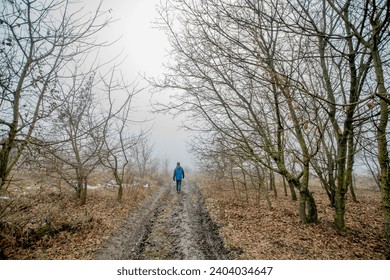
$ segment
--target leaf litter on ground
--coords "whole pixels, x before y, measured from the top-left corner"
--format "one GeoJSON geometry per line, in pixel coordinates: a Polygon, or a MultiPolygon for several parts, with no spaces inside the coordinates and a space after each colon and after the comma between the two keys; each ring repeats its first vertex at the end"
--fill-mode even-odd
{"type": "Polygon", "coordinates": [[[383,226],[383,216],[381,208],[380,192],[378,190],[356,189],[359,202],[355,203],[348,194],[346,206],[347,211],[345,218],[347,226],[347,232],[341,232],[336,229],[334,222],[334,211],[330,204],[326,194],[321,188],[313,188],[314,195],[318,209],[319,224],[304,224],[300,222],[298,201],[292,201],[291,196],[286,196],[280,191],[277,197],[272,197],[272,210],[269,211],[265,198],[256,204],[254,192],[250,191],[248,202],[242,192],[241,194],[228,187],[211,187],[209,183],[201,186],[208,211],[217,225],[228,249],[236,250],[241,253],[238,258],[245,259],[298,260],[359,260],[386,259],[386,241],[383,226]]]}

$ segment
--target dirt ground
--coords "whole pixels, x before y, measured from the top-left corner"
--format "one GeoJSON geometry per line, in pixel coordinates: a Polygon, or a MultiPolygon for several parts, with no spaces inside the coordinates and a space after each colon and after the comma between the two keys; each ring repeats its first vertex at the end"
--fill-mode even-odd
{"type": "Polygon", "coordinates": [[[239,259],[308,260],[312,259],[331,260],[375,260],[386,259],[388,255],[383,228],[383,217],[379,191],[370,189],[357,189],[358,204],[348,197],[347,202],[346,224],[349,230],[340,233],[334,226],[334,212],[323,190],[319,188],[313,188],[313,194],[317,203],[319,224],[305,225],[300,222],[299,213],[299,203],[292,201],[290,196],[285,196],[279,187],[277,199],[270,191],[272,210],[268,209],[265,199],[255,200],[256,194],[248,192],[248,200],[243,191],[236,192],[225,186],[219,187],[215,184],[186,181],[181,193],[177,193],[173,182],[154,183],[149,189],[142,186],[126,189],[122,203],[116,201],[117,190],[113,188],[90,189],[87,205],[80,206],[74,198],[73,192],[63,189],[60,193],[50,188],[25,189],[18,200],[7,209],[2,206],[7,205],[7,200],[0,200],[0,205],[11,212],[0,222],[0,259],[76,259],[80,260],[123,259],[169,259],[173,260],[192,259],[239,259]]]}
{"type": "Polygon", "coordinates": [[[189,184],[183,186],[182,191],[178,194],[172,184],[166,186],[162,186],[151,195],[145,199],[137,209],[128,218],[119,231],[115,232],[107,241],[102,248],[97,251],[94,257],[96,259],[145,259],[149,260],[156,259],[194,259],[198,260],[207,259],[225,259],[229,258],[228,253],[224,248],[223,243],[214,224],[212,222],[204,206],[203,198],[196,184],[189,184]]]}
{"type": "Polygon", "coordinates": [[[305,225],[300,222],[299,211],[299,201],[291,201],[291,196],[285,196],[280,187],[276,198],[270,193],[272,209],[269,209],[264,198],[260,198],[260,204],[256,202],[254,193],[249,191],[248,201],[243,192],[236,192],[231,188],[225,187],[221,188],[208,186],[200,184],[202,192],[205,198],[205,204],[214,222],[218,225],[220,234],[225,239],[225,245],[228,249],[237,251],[239,259],[301,260],[381,260],[389,258],[390,254],[386,245],[386,239],[384,233],[380,193],[377,189],[370,189],[364,188],[356,189],[357,198],[358,202],[354,202],[348,193],[347,197],[345,219],[347,228],[346,232],[341,232],[336,229],[334,221],[334,212],[324,191],[320,187],[312,189],[317,205],[319,223],[305,225]]]}
{"type": "Polygon", "coordinates": [[[64,187],[60,192],[57,188],[41,187],[22,187],[18,194],[12,193],[13,200],[0,200],[0,209],[7,212],[0,221],[0,259],[29,260],[71,260],[76,259],[80,260],[91,259],[93,254],[108,237],[111,233],[116,231],[121,225],[123,220],[151,193],[155,191],[156,186],[148,188],[140,187],[124,189],[122,204],[117,202],[117,188],[106,188],[92,189],[88,191],[87,205],[80,206],[73,190],[64,187]]]}

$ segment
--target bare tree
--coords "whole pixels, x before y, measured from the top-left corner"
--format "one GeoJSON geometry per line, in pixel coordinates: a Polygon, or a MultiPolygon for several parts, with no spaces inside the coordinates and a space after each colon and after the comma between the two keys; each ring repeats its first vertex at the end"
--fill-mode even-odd
{"type": "Polygon", "coordinates": [[[116,180],[123,179],[124,174],[118,174],[125,169],[128,162],[125,154],[121,159],[120,152],[132,145],[134,140],[126,136],[124,131],[129,121],[129,115],[132,97],[138,91],[123,83],[123,78],[114,67],[104,74],[97,73],[98,68],[94,68],[94,72],[87,70],[87,74],[76,74],[82,66],[78,66],[75,70],[71,84],[63,84],[61,89],[67,97],[61,102],[61,106],[53,114],[51,123],[46,122],[46,142],[42,147],[43,161],[43,165],[75,189],[81,204],[86,204],[88,180],[91,173],[102,163],[111,170],[116,180]]]}
{"type": "Polygon", "coordinates": [[[378,160],[381,171],[382,198],[385,220],[385,230],[390,246],[389,183],[389,166],[388,143],[387,136],[389,111],[388,113],[389,95],[387,89],[384,61],[388,60],[390,54],[388,44],[390,37],[387,31],[389,27],[390,9],[389,1],[374,1],[370,0],[358,1],[344,1],[320,0],[318,1],[287,1],[293,10],[291,17],[295,23],[286,27],[294,32],[317,37],[317,49],[315,53],[319,55],[320,69],[322,69],[323,83],[326,94],[323,99],[326,103],[328,115],[333,128],[332,135],[335,139],[336,146],[336,183],[335,202],[336,212],[335,219],[337,227],[341,230],[345,230],[344,216],[345,212],[345,194],[352,183],[354,159],[357,152],[356,148],[361,134],[366,130],[362,128],[369,119],[374,121],[376,129],[376,139],[378,147],[378,160]],[[376,85],[371,81],[376,79],[376,85]],[[334,75],[334,70],[339,75],[334,75]]]}
{"type": "Polygon", "coordinates": [[[66,99],[62,101],[62,106],[56,110],[51,130],[50,145],[47,145],[46,150],[47,158],[56,161],[58,164],[49,164],[51,169],[71,186],[75,189],[78,197],[82,205],[86,203],[88,179],[89,176],[99,163],[98,155],[102,147],[103,143],[102,131],[105,124],[108,120],[99,109],[95,92],[96,82],[96,74],[93,72],[88,75],[74,75],[73,83],[67,86],[63,85],[62,90],[68,93],[66,99]]]}
{"type": "Polygon", "coordinates": [[[164,81],[155,85],[164,88],[174,88],[183,92],[175,104],[167,107],[175,112],[186,112],[195,121],[191,125],[192,129],[218,132],[227,141],[236,147],[242,157],[250,160],[284,176],[290,184],[299,190],[301,196],[300,213],[303,222],[317,222],[317,212],[315,202],[309,190],[309,175],[310,161],[318,151],[318,143],[322,133],[315,124],[315,119],[320,117],[319,106],[315,98],[308,98],[291,76],[302,74],[293,72],[302,60],[298,57],[289,63],[285,59],[291,48],[296,49],[293,37],[281,30],[277,23],[268,22],[269,16],[280,13],[280,7],[274,7],[265,3],[254,6],[253,2],[239,1],[230,4],[225,1],[216,1],[198,4],[190,1],[171,1],[169,6],[161,12],[164,27],[168,32],[173,48],[173,54],[176,64],[170,66],[164,81]],[[287,152],[300,163],[300,172],[293,174],[287,161],[287,152]],[[180,14],[178,28],[170,17],[176,14],[172,10],[180,14]],[[200,119],[206,120],[206,126],[200,119]],[[272,158],[272,165],[267,159],[272,158]],[[198,126],[199,122],[203,127],[198,126]]]}
{"type": "Polygon", "coordinates": [[[149,178],[156,176],[158,171],[158,160],[153,154],[153,145],[151,142],[151,137],[150,133],[143,132],[142,135],[136,145],[133,147],[132,152],[136,166],[138,170],[138,174],[141,179],[145,179],[148,175],[149,178]]]}
{"type": "Polygon", "coordinates": [[[390,163],[388,147],[389,99],[390,101],[388,90],[389,84],[385,81],[388,81],[386,74],[384,61],[388,60],[390,53],[388,48],[390,37],[388,31],[390,24],[390,6],[389,1],[385,0],[381,1],[375,1],[371,0],[359,1],[358,5],[352,5],[352,1],[346,1],[342,5],[332,0],[327,0],[331,8],[340,18],[348,30],[348,35],[365,47],[371,58],[376,81],[376,85],[373,100],[378,106],[378,117],[375,121],[376,131],[376,138],[378,150],[378,161],[380,168],[380,183],[384,216],[384,229],[386,236],[389,250],[390,252],[390,176],[389,172],[390,168],[390,163]]]}
{"type": "MultiPolygon", "coordinates": [[[[321,144],[325,151],[327,164],[325,169],[319,171],[318,164],[315,169],[324,183],[324,170],[328,174],[327,178],[332,181],[325,184],[328,188],[332,204],[334,204],[336,211],[335,218],[336,226],[341,230],[345,230],[344,216],[345,212],[345,197],[348,187],[352,185],[352,175],[355,152],[355,123],[358,116],[359,107],[364,103],[364,85],[371,58],[367,52],[367,47],[352,38],[351,28],[344,24],[340,24],[340,16],[331,10],[326,1],[321,0],[317,1],[286,1],[290,7],[291,12],[289,16],[285,18],[279,17],[278,20],[284,24],[286,29],[290,29],[293,33],[309,38],[315,38],[316,41],[309,40],[310,51],[317,56],[307,55],[312,61],[306,59],[306,61],[322,71],[311,71],[311,75],[317,78],[313,81],[322,83],[323,88],[318,91],[318,86],[308,79],[299,79],[299,84],[307,93],[325,102],[324,110],[327,116],[320,126],[324,127],[328,137],[321,144]],[[329,123],[332,130],[325,128],[329,123]]],[[[348,16],[355,11],[349,10],[349,1],[345,1],[344,14],[348,16]]]]}
{"type": "Polygon", "coordinates": [[[62,74],[68,63],[76,61],[81,56],[104,44],[103,42],[98,42],[95,35],[109,23],[110,19],[101,11],[99,6],[94,13],[84,15],[80,9],[75,9],[73,1],[42,1],[22,0],[20,1],[2,1],[0,8],[0,37],[2,42],[0,49],[0,146],[0,189],[5,185],[12,170],[18,162],[27,145],[40,137],[33,132],[37,125],[51,115],[54,110],[61,104],[57,101],[63,99],[59,87],[62,74]]]}
{"type": "Polygon", "coordinates": [[[162,160],[161,162],[162,174],[164,177],[165,178],[170,178],[170,173],[171,175],[170,168],[170,162],[169,158],[165,155],[165,156],[162,160]]]}
{"type": "Polygon", "coordinates": [[[135,135],[129,131],[131,123],[130,116],[132,101],[133,97],[143,89],[137,89],[137,84],[129,85],[125,84],[122,74],[119,81],[114,81],[115,68],[113,70],[111,76],[105,87],[108,100],[110,104],[110,108],[115,108],[114,103],[113,96],[115,92],[126,94],[125,101],[120,104],[119,108],[113,117],[109,117],[108,121],[105,123],[103,133],[103,141],[104,143],[102,149],[99,153],[100,163],[112,173],[118,186],[118,194],[117,199],[119,202],[122,200],[124,184],[130,184],[128,173],[131,163],[132,151],[139,141],[143,137],[142,133],[139,135],[135,135]]]}

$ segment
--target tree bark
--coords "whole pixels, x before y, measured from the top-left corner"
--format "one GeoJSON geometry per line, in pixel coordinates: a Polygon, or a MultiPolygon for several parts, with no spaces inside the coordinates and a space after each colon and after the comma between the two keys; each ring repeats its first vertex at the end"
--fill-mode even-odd
{"type": "Polygon", "coordinates": [[[87,179],[85,178],[83,178],[83,183],[81,188],[80,197],[80,205],[85,205],[87,200],[87,179]]]}
{"type": "Polygon", "coordinates": [[[380,53],[375,43],[372,52],[378,88],[378,95],[385,97],[380,99],[380,119],[377,128],[377,133],[376,138],[378,146],[378,160],[380,168],[380,180],[379,178],[382,200],[382,205],[384,217],[384,230],[387,241],[388,249],[388,258],[390,258],[390,187],[389,164],[389,158],[387,134],[388,134],[387,130],[389,114],[389,108],[386,99],[384,99],[389,97],[385,87],[383,68],[380,53]]]}

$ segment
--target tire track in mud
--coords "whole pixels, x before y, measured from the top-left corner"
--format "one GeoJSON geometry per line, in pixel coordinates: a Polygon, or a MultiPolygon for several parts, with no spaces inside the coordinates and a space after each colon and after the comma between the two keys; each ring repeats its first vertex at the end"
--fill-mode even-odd
{"type": "Polygon", "coordinates": [[[140,206],[132,213],[121,228],[107,240],[106,244],[96,253],[95,259],[212,259],[227,259],[229,254],[224,248],[223,243],[218,234],[217,227],[214,225],[205,209],[203,199],[199,190],[195,184],[184,186],[181,193],[176,193],[174,187],[162,186],[142,202],[140,206]]]}
{"type": "Polygon", "coordinates": [[[161,187],[145,199],[136,210],[132,212],[128,218],[119,229],[119,230],[109,237],[109,238],[102,248],[96,252],[95,259],[100,260],[115,259],[113,260],[128,259],[133,259],[142,249],[142,245],[145,238],[149,233],[151,226],[161,210],[163,206],[163,202],[167,195],[168,189],[161,187]]]}

